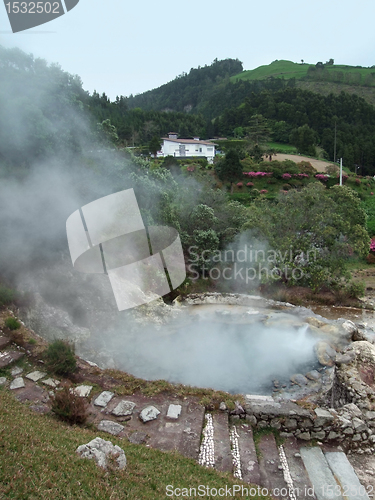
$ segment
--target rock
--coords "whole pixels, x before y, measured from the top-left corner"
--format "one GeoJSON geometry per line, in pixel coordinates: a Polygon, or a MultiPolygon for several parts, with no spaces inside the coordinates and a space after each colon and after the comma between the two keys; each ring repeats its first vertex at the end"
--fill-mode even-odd
{"type": "Polygon", "coordinates": [[[6,377],[0,377],[0,386],[4,385],[6,383],[7,379],[6,377]]]}
{"type": "Polygon", "coordinates": [[[0,336],[0,349],[3,349],[7,347],[11,344],[11,338],[9,337],[4,336],[0,336]]]}
{"type": "Polygon", "coordinates": [[[95,399],[94,404],[94,405],[104,407],[106,407],[109,402],[110,402],[114,395],[115,394],[109,391],[104,391],[95,399]]]}
{"type": "Polygon", "coordinates": [[[19,375],[23,372],[23,368],[19,367],[13,367],[11,370],[11,374],[14,378],[15,377],[19,375]]]}
{"type": "Polygon", "coordinates": [[[375,411],[367,411],[365,414],[366,418],[370,420],[374,420],[375,418],[375,411]]]}
{"type": "Polygon", "coordinates": [[[341,353],[336,354],[335,363],[338,365],[348,364],[352,362],[355,357],[355,355],[353,351],[349,351],[349,352],[343,354],[341,353]]]}
{"type": "Polygon", "coordinates": [[[352,335],[352,340],[353,342],[360,341],[367,341],[368,339],[368,338],[365,331],[362,331],[357,329],[352,335]]]}
{"type": "Polygon", "coordinates": [[[358,333],[358,329],[356,325],[352,321],[348,320],[347,320],[340,326],[343,328],[347,335],[348,340],[352,340],[356,333],[358,333]]]}
{"type": "Polygon", "coordinates": [[[246,422],[247,421],[251,424],[249,425],[256,426],[257,424],[257,420],[255,416],[253,415],[249,415],[247,414],[245,418],[246,418],[246,422]]]}
{"type": "Polygon", "coordinates": [[[270,427],[276,429],[280,429],[281,427],[281,423],[279,419],[277,418],[273,418],[270,422],[270,427]]]}
{"type": "Polygon", "coordinates": [[[327,437],[328,440],[335,440],[341,437],[338,433],[334,431],[330,431],[327,437]]]}
{"type": "Polygon", "coordinates": [[[144,444],[146,441],[148,436],[147,435],[145,432],[137,431],[133,433],[128,437],[129,442],[130,442],[133,444],[144,444]]]}
{"type": "Polygon", "coordinates": [[[352,420],[354,430],[359,433],[360,432],[364,431],[367,428],[363,420],[360,419],[356,417],[352,420]]]}
{"type": "Polygon", "coordinates": [[[179,415],[180,416],[182,408],[181,405],[170,404],[167,413],[167,417],[173,419],[178,419],[179,415]]]}
{"type": "Polygon", "coordinates": [[[311,439],[311,437],[310,432],[302,432],[302,433],[298,435],[298,439],[305,440],[307,441],[311,439]]]}
{"type": "Polygon", "coordinates": [[[156,407],[152,406],[148,406],[142,410],[139,416],[141,420],[145,423],[156,419],[160,413],[160,412],[156,407]]]}
{"type": "Polygon", "coordinates": [[[43,378],[47,375],[45,372],[38,371],[34,371],[26,375],[26,379],[27,378],[35,382],[43,378]]]}
{"type": "Polygon", "coordinates": [[[307,379],[314,381],[316,381],[320,379],[321,378],[321,374],[316,370],[312,370],[305,375],[307,379]]]}
{"type": "Polygon", "coordinates": [[[113,410],[111,413],[116,416],[127,416],[132,415],[134,409],[136,405],[136,404],[130,401],[125,400],[121,400],[118,404],[113,410]]]}
{"type": "Polygon", "coordinates": [[[25,355],[23,354],[25,353],[18,351],[10,351],[12,350],[8,351],[0,352],[0,368],[3,368],[18,360],[25,355]]]}
{"type": "Polygon", "coordinates": [[[288,429],[288,430],[292,430],[297,428],[297,421],[296,419],[286,418],[284,423],[284,427],[288,429]]]}
{"type": "Polygon", "coordinates": [[[126,457],[124,451],[118,445],[113,445],[110,441],[106,441],[100,437],[96,437],[96,438],[84,445],[79,446],[76,451],[82,458],[95,459],[96,463],[102,468],[106,469],[108,465],[108,458],[113,457],[116,461],[118,470],[123,470],[126,466],[126,457]]]}
{"type": "Polygon", "coordinates": [[[221,402],[219,406],[219,409],[222,411],[226,411],[227,409],[227,407],[225,403],[223,402],[221,402]]]}
{"type": "Polygon", "coordinates": [[[77,396],[82,397],[88,397],[93,387],[92,386],[84,385],[80,385],[73,389],[73,391],[77,396]]]}
{"type": "Polygon", "coordinates": [[[334,418],[332,414],[328,411],[322,408],[316,408],[314,411],[317,417],[314,422],[314,427],[320,427],[332,422],[334,418]]]}
{"type": "Polygon", "coordinates": [[[307,317],[306,319],[305,317],[305,322],[317,328],[321,328],[327,324],[327,323],[314,317],[307,317]]]}
{"type": "Polygon", "coordinates": [[[325,439],[325,431],[321,431],[317,432],[312,432],[311,434],[311,438],[314,439],[322,440],[325,439]]]}
{"type": "Polygon", "coordinates": [[[356,404],[352,403],[347,403],[349,404],[344,405],[342,409],[346,411],[352,415],[357,417],[361,417],[362,416],[362,412],[361,411],[356,404]]]}
{"type": "Polygon", "coordinates": [[[108,420],[103,420],[97,425],[98,430],[100,430],[111,434],[116,436],[117,435],[124,430],[124,426],[116,422],[108,420]]]}
{"type": "Polygon", "coordinates": [[[60,381],[55,379],[49,378],[44,380],[43,379],[42,383],[52,388],[57,388],[60,383],[60,381]]]}
{"type": "Polygon", "coordinates": [[[26,387],[24,381],[22,377],[17,377],[12,381],[10,385],[10,389],[13,390],[26,387]]]}
{"type": "Polygon", "coordinates": [[[324,341],[320,341],[315,344],[315,352],[317,357],[320,364],[324,366],[333,366],[334,364],[334,360],[336,359],[336,355],[337,353],[329,343],[324,341]]]}
{"type": "Polygon", "coordinates": [[[290,377],[290,379],[291,381],[296,384],[300,386],[302,386],[307,385],[308,381],[306,377],[301,374],[295,374],[290,377]]]}
{"type": "Polygon", "coordinates": [[[344,429],[343,432],[344,434],[348,435],[352,435],[354,434],[354,430],[350,427],[348,427],[344,429]]]}

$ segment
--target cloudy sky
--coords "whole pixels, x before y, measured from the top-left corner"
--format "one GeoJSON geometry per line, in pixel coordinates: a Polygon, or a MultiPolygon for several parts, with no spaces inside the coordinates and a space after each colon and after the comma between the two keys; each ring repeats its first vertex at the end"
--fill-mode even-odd
{"type": "Polygon", "coordinates": [[[74,9],[54,21],[24,32],[12,34],[5,8],[0,5],[0,44],[8,47],[15,46],[51,62],[57,62],[67,71],[81,76],[85,90],[105,92],[113,99],[118,95],[136,94],[159,86],[170,81],[183,72],[189,72],[190,68],[210,64],[214,59],[237,58],[243,62],[245,69],[252,69],[277,59],[315,63],[333,58],[337,64],[369,66],[375,65],[375,31],[372,26],[375,15],[375,0],[312,0],[308,1],[294,0],[239,0],[235,2],[203,0],[186,2],[154,1],[131,2],[124,0],[81,0],[74,9]]]}

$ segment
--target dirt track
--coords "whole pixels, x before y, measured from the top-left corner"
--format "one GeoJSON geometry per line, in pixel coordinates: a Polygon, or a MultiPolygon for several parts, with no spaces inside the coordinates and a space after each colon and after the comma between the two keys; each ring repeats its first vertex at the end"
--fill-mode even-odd
{"type": "MultiPolygon", "coordinates": [[[[310,162],[313,167],[319,172],[325,172],[325,167],[333,163],[331,162],[324,161],[322,160],[318,160],[299,155],[296,155],[284,154],[279,153],[271,156],[273,160],[282,161],[289,159],[297,163],[304,161],[310,162]]],[[[269,158],[267,156],[266,161],[269,161],[269,158]]]]}

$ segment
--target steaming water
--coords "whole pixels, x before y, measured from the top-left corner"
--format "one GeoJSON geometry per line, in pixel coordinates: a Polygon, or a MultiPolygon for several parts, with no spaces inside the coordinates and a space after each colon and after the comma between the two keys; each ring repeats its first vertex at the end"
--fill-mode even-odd
{"type": "Polygon", "coordinates": [[[118,368],[128,371],[134,375],[148,380],[163,379],[176,383],[216,389],[234,393],[271,393],[274,379],[287,383],[291,375],[297,373],[305,373],[318,365],[313,347],[317,339],[310,336],[307,331],[308,326],[292,326],[297,320],[291,316],[290,325],[285,324],[285,314],[280,315],[280,326],[266,326],[259,317],[247,324],[218,322],[217,316],[205,315],[203,319],[196,317],[186,317],[183,323],[169,325],[166,330],[142,332],[128,341],[118,339],[112,346],[115,362],[118,368]]]}

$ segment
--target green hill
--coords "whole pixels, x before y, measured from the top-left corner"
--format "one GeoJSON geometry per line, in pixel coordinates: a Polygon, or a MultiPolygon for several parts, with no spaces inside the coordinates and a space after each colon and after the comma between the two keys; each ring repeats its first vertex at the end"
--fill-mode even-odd
{"type": "Polygon", "coordinates": [[[276,60],[270,64],[261,66],[252,70],[247,70],[233,76],[229,79],[234,83],[239,80],[260,80],[268,78],[282,78],[287,79],[294,78],[298,79],[307,75],[309,64],[299,64],[284,60],[276,60]]]}

